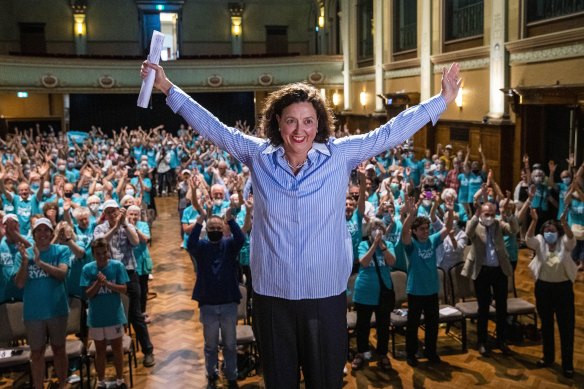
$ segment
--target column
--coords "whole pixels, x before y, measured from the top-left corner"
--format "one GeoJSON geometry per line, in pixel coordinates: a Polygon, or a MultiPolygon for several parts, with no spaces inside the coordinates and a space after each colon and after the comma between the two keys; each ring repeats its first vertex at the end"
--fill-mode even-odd
{"type": "Polygon", "coordinates": [[[492,4],[492,8],[490,42],[490,81],[489,118],[496,119],[501,119],[506,112],[505,99],[505,95],[499,90],[506,87],[507,73],[505,46],[506,18],[506,0],[491,0],[492,4]]]}
{"type": "Polygon", "coordinates": [[[420,37],[418,38],[420,47],[420,79],[421,83],[420,88],[420,101],[423,101],[431,97],[433,93],[432,87],[433,83],[433,69],[431,61],[431,53],[432,37],[431,33],[432,13],[432,7],[431,0],[423,0],[418,3],[421,7],[420,11],[421,15],[420,37]]]}
{"type": "Polygon", "coordinates": [[[378,96],[384,94],[384,83],[383,60],[383,49],[384,45],[383,32],[383,0],[374,0],[373,8],[374,26],[374,57],[375,79],[375,96],[373,97],[375,101],[375,112],[385,112],[384,103],[378,96]]]}
{"type": "Polygon", "coordinates": [[[341,22],[341,41],[343,56],[343,74],[344,90],[343,95],[344,110],[352,110],[352,98],[351,94],[352,92],[350,72],[351,67],[350,56],[351,49],[350,36],[350,21],[352,17],[350,7],[350,0],[341,0],[341,16],[340,14],[341,22]]]}

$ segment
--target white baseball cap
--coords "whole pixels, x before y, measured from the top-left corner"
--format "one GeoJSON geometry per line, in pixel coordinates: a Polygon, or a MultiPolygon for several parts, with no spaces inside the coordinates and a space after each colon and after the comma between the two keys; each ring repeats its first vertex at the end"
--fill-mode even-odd
{"type": "Polygon", "coordinates": [[[186,169],[184,169],[181,173],[181,175],[186,174],[192,175],[192,172],[190,170],[186,169]]]}
{"type": "Polygon", "coordinates": [[[371,169],[375,170],[375,166],[373,164],[369,164],[367,165],[365,170],[369,170],[371,169]]]}
{"type": "Polygon", "coordinates": [[[103,204],[103,208],[104,212],[107,208],[119,208],[119,206],[117,202],[115,200],[111,199],[104,202],[106,203],[103,204]]]}
{"type": "Polygon", "coordinates": [[[16,214],[7,214],[3,217],[2,222],[4,224],[9,220],[15,220],[13,221],[19,222],[18,218],[16,214]]]}
{"type": "Polygon", "coordinates": [[[40,218],[36,220],[33,227],[33,231],[38,227],[41,225],[44,225],[48,227],[53,231],[54,229],[50,220],[46,218],[40,218]]]}

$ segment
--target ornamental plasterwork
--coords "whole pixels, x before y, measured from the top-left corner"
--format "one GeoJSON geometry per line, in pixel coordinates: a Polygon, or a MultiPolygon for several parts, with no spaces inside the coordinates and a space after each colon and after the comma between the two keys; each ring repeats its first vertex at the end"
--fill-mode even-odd
{"type": "MultiPolygon", "coordinates": [[[[490,58],[479,58],[477,59],[467,60],[458,62],[461,70],[468,70],[475,69],[488,68],[490,63],[490,58]]],[[[433,73],[441,73],[444,66],[450,66],[445,64],[437,64],[433,66],[433,73]]]]}
{"type": "Polygon", "coordinates": [[[518,53],[514,53],[510,55],[510,64],[526,63],[543,62],[553,60],[568,58],[580,57],[584,56],[584,44],[575,44],[571,45],[546,49],[530,51],[518,53]]]}
{"type": "Polygon", "coordinates": [[[374,81],[375,79],[375,74],[365,74],[363,75],[359,75],[351,76],[351,81],[360,82],[370,81],[374,81]]]}
{"type": "Polygon", "coordinates": [[[421,73],[421,67],[411,67],[413,68],[409,68],[394,70],[385,71],[384,74],[384,78],[386,79],[401,78],[406,77],[419,76],[421,73]]]}

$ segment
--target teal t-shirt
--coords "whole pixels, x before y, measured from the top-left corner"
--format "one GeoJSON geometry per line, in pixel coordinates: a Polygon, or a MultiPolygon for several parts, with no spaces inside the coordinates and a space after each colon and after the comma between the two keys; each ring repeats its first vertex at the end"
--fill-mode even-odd
{"type": "Polygon", "coordinates": [[[80,258],[76,258],[74,253],[71,251],[70,261],[71,263],[66,284],[69,296],[84,297],[84,289],[80,285],[80,278],[83,267],[88,263],[94,260],[92,254],[90,245],[92,241],[93,235],[82,234],[78,235],[75,243],[83,249],[86,253],[80,258]]]}
{"type": "MultiPolygon", "coordinates": [[[[192,207],[192,205],[185,208],[181,221],[182,224],[193,224],[197,221],[196,220],[199,215],[198,211],[192,207]]],[[[187,242],[189,234],[185,233],[183,235],[183,243],[182,247],[186,249],[187,247],[187,242]]]]}
{"type": "Polygon", "coordinates": [[[406,292],[409,294],[423,296],[432,295],[438,293],[439,288],[439,284],[437,272],[436,249],[442,242],[440,233],[436,233],[429,236],[426,242],[420,243],[413,236],[410,245],[403,245],[409,260],[408,267],[408,272],[406,292]]]}
{"type": "Polygon", "coordinates": [[[14,277],[20,266],[20,262],[16,260],[18,251],[15,244],[9,243],[4,236],[0,241],[0,303],[12,300],[22,300],[22,290],[16,287],[14,283],[14,277]]]}
{"type": "Polygon", "coordinates": [[[21,234],[25,235],[29,232],[30,228],[30,217],[32,213],[32,209],[33,201],[31,197],[26,200],[22,199],[20,195],[14,195],[12,203],[14,207],[14,212],[17,216],[19,221],[20,231],[21,234]]]}
{"type": "Polygon", "coordinates": [[[476,193],[481,187],[484,182],[486,182],[486,176],[482,170],[477,174],[470,172],[468,179],[468,195],[467,202],[472,204],[476,193]]]}
{"type": "Polygon", "coordinates": [[[383,238],[391,243],[392,243],[395,254],[396,260],[391,269],[397,270],[401,270],[407,273],[407,258],[403,246],[401,239],[401,235],[403,227],[402,222],[394,217],[393,222],[390,229],[386,233],[383,238]]]}
{"type": "Polygon", "coordinates": [[[348,231],[351,236],[353,251],[353,257],[354,261],[358,261],[360,257],[359,254],[359,246],[362,241],[362,223],[363,217],[358,210],[354,210],[352,217],[348,220],[346,220],[346,224],[348,231]]]}
{"type": "MultiPolygon", "coordinates": [[[[88,300],[89,309],[88,313],[87,322],[88,327],[96,328],[112,326],[126,323],[127,322],[120,294],[111,290],[106,287],[101,287],[96,295],[88,300]]],[[[109,259],[105,267],[100,269],[95,261],[87,264],[83,268],[80,282],[81,286],[85,289],[96,281],[99,272],[105,275],[106,279],[111,282],[120,285],[128,283],[129,279],[125,266],[119,261],[113,259],[109,259]]]]}
{"type": "MultiPolygon", "coordinates": [[[[139,242],[139,244],[133,247],[134,254],[136,261],[136,271],[139,276],[150,274],[152,272],[153,264],[151,256],[146,242],[139,242]]],[[[138,221],[135,228],[150,238],[150,229],[148,223],[143,221],[138,221]]]]}
{"type": "MultiPolygon", "coordinates": [[[[390,275],[391,267],[387,265],[383,259],[383,251],[378,247],[368,267],[360,266],[358,274],[355,283],[353,301],[357,303],[368,305],[378,305],[379,301],[380,289],[379,280],[374,261],[378,264],[382,280],[387,288],[392,289],[393,287],[390,275]]],[[[370,241],[362,241],[358,248],[359,258],[363,257],[370,248],[370,241]]],[[[391,254],[395,256],[394,248],[391,242],[384,241],[387,248],[391,254]]]]}
{"type": "Polygon", "coordinates": [[[570,222],[571,222],[570,226],[574,225],[572,224],[584,225],[584,201],[579,200],[575,198],[572,198],[569,211],[570,217],[570,222]]]}
{"type": "MultiPolygon", "coordinates": [[[[48,275],[45,271],[41,269],[35,264],[33,248],[27,249],[28,260],[28,276],[23,293],[24,312],[23,316],[25,321],[36,320],[44,320],[56,317],[65,316],[69,313],[68,299],[65,284],[65,280],[61,281],[48,275]]],[[[62,264],[66,264],[69,268],[71,251],[67,246],[55,244],[51,244],[47,250],[40,252],[40,259],[44,262],[56,267],[62,264]]],[[[16,259],[20,263],[22,259],[19,252],[16,259]]]]}

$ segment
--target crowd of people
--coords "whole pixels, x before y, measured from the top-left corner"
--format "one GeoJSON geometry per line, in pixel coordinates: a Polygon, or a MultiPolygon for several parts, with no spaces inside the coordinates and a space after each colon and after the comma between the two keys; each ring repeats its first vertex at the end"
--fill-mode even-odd
{"type": "MultiPolygon", "coordinates": [[[[45,340],[48,336],[55,355],[55,370],[62,385],[69,376],[64,344],[69,298],[81,298],[88,307],[89,337],[96,342],[98,354],[104,355],[107,341],[120,353],[120,326],[129,321],[144,354],[143,363],[147,368],[155,364],[146,311],[149,278],[153,265],[148,247],[150,229],[156,217],[156,196],[177,195],[182,246],[190,254],[198,278],[192,297],[199,302],[204,331],[206,364],[209,387],[215,387],[219,330],[224,344],[225,374],[230,387],[237,387],[235,337],[236,307],[241,297],[237,282],[245,283],[249,294],[270,289],[296,299],[284,284],[269,284],[262,278],[256,291],[250,267],[254,263],[252,228],[275,232],[269,223],[254,225],[254,213],[279,213],[278,209],[254,208],[254,196],[264,198],[272,195],[264,184],[253,185],[245,155],[229,153],[187,125],[171,131],[161,126],[147,130],[126,128],[107,134],[95,127],[81,140],[40,128],[16,131],[0,141],[0,198],[3,204],[0,249],[0,302],[24,300],[24,320],[32,353],[33,384],[40,389],[44,375],[45,340]],[[128,318],[124,314],[120,293],[129,297],[128,318]]],[[[499,187],[479,145],[480,161],[470,161],[471,149],[455,150],[450,144],[417,157],[412,144],[406,141],[358,164],[351,172],[344,199],[344,236],[350,236],[355,284],[352,294],[357,313],[357,352],[350,365],[356,371],[373,358],[369,343],[371,313],[377,316],[377,359],[382,370],[392,368],[388,354],[389,316],[395,302],[390,271],[406,270],[409,313],[406,338],[407,363],[414,367],[418,364],[418,326],[423,312],[426,329],[424,355],[432,364],[441,362],[436,347],[438,328],[438,287],[437,266],[447,270],[459,262],[466,262],[462,273],[473,280],[478,299],[477,348],[482,355],[488,356],[487,325],[492,298],[497,302],[497,347],[511,355],[506,336],[507,281],[517,266],[519,247],[533,248],[535,255],[530,267],[534,273],[537,309],[542,321],[543,355],[537,366],[544,367],[554,363],[554,313],[560,328],[563,373],[573,377],[574,298],[573,282],[584,265],[584,165],[576,166],[573,156],[568,157],[560,173],[552,160],[545,167],[524,156],[520,181],[514,190],[499,187]],[[463,256],[467,244],[472,247],[467,258],[463,256]]],[[[261,293],[253,294],[262,317],[278,309],[261,293]]],[[[288,226],[291,233],[303,223],[292,210],[282,211],[294,226],[288,226]]],[[[96,363],[99,387],[105,387],[103,359],[96,363]]],[[[116,361],[117,387],[125,387],[120,359],[116,361]]],[[[287,163],[295,174],[314,162],[287,163]]],[[[235,130],[247,136],[253,131],[244,123],[236,123],[235,130]]],[[[347,128],[334,133],[338,140],[348,136],[347,128]]],[[[272,249],[287,250],[285,244],[272,249]]]]}

